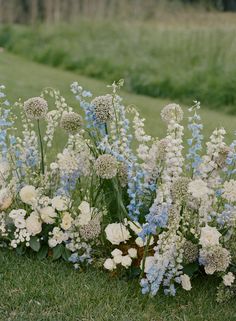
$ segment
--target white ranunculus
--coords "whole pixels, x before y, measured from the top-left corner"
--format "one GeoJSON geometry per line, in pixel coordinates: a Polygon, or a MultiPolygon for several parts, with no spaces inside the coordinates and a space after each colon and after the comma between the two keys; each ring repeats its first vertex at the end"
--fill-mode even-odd
{"type": "MultiPolygon", "coordinates": [[[[149,273],[148,272],[155,262],[156,261],[154,256],[148,256],[145,258],[145,262],[144,271],[145,273],[149,273]]],[[[143,267],[143,259],[140,263],[140,269],[144,268],[143,267]]]]}
{"type": "Polygon", "coordinates": [[[116,264],[120,264],[122,261],[122,255],[116,255],[113,259],[116,264]]]}
{"type": "Polygon", "coordinates": [[[128,251],[129,256],[132,258],[137,258],[137,249],[134,248],[130,248],[128,251]]]}
{"type": "Polygon", "coordinates": [[[123,255],[121,254],[123,254],[121,250],[117,249],[114,249],[111,253],[112,257],[121,256],[123,255]]]}
{"type": "Polygon", "coordinates": [[[219,238],[221,237],[221,233],[214,227],[207,226],[202,228],[201,229],[200,241],[199,243],[204,247],[218,245],[219,243],[219,238]]]}
{"type": "Polygon", "coordinates": [[[108,258],[104,263],[104,265],[103,265],[105,269],[112,271],[112,270],[116,269],[116,265],[114,261],[110,258],[108,258]]]}
{"type": "Polygon", "coordinates": [[[229,286],[229,287],[234,283],[235,279],[235,277],[233,273],[231,272],[230,272],[223,277],[223,282],[225,286],[229,286]]]}
{"type": "Polygon", "coordinates": [[[30,235],[34,236],[38,234],[42,231],[42,222],[41,222],[39,214],[35,212],[32,212],[28,218],[26,220],[26,226],[27,230],[30,235]]]}
{"type": "Polygon", "coordinates": [[[194,198],[201,199],[205,197],[210,194],[211,194],[211,190],[208,187],[206,182],[205,182],[201,179],[196,179],[189,183],[188,188],[188,193],[192,195],[194,198]]]}
{"type": "Polygon", "coordinates": [[[61,228],[65,230],[66,230],[70,229],[72,225],[73,219],[69,212],[64,212],[63,215],[61,224],[61,228]]]}
{"type": "Polygon", "coordinates": [[[19,194],[21,199],[23,203],[31,205],[34,203],[38,195],[37,191],[35,187],[31,185],[26,185],[21,189],[19,194]]]}
{"type": "Polygon", "coordinates": [[[12,196],[9,190],[10,189],[5,188],[0,190],[0,211],[3,211],[7,209],[11,206],[12,202],[12,196]]]}
{"type": "Polygon", "coordinates": [[[41,209],[40,210],[40,215],[43,222],[47,224],[51,224],[55,223],[55,218],[57,217],[57,213],[55,211],[53,207],[52,207],[49,206],[45,207],[41,209]]]}
{"type": "Polygon", "coordinates": [[[59,196],[57,196],[52,199],[52,207],[57,210],[60,211],[64,211],[68,210],[69,204],[69,200],[65,197],[59,196]]]}
{"type": "Polygon", "coordinates": [[[83,200],[78,208],[80,212],[78,219],[78,221],[79,225],[83,226],[88,224],[92,218],[92,211],[93,209],[91,208],[89,203],[83,200]]]}
{"type": "Polygon", "coordinates": [[[184,274],[180,276],[181,284],[183,289],[187,291],[190,291],[192,287],[191,285],[191,281],[189,276],[185,274],[184,274]]]}
{"type": "Polygon", "coordinates": [[[131,236],[127,228],[121,223],[112,223],[107,226],[105,230],[107,240],[111,242],[111,243],[115,245],[119,245],[122,242],[126,242],[131,236]]]}
{"type": "Polygon", "coordinates": [[[125,267],[126,268],[130,267],[132,263],[132,260],[130,256],[128,255],[124,255],[126,256],[122,256],[122,258],[121,265],[125,267]]]}

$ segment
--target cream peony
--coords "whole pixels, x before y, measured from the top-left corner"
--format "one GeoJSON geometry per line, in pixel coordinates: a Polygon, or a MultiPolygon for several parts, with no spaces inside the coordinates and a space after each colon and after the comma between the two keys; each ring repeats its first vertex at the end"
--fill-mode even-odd
{"type": "Polygon", "coordinates": [[[26,185],[21,189],[19,194],[21,199],[23,203],[31,205],[36,201],[37,195],[38,197],[37,191],[34,186],[30,185],[26,185]]]}
{"type": "Polygon", "coordinates": [[[78,221],[79,225],[84,226],[82,225],[86,225],[91,221],[92,215],[92,211],[93,209],[91,208],[89,203],[83,200],[78,208],[80,212],[78,219],[78,221]]]}
{"type": "Polygon", "coordinates": [[[65,230],[66,230],[70,229],[72,225],[73,219],[69,212],[64,212],[63,215],[61,224],[61,228],[65,230]]]}
{"type": "Polygon", "coordinates": [[[230,272],[223,277],[223,282],[225,286],[229,286],[229,287],[234,283],[235,279],[235,277],[233,273],[231,272],[230,272]]]}
{"type": "Polygon", "coordinates": [[[184,274],[180,276],[181,284],[183,289],[187,291],[190,291],[192,287],[191,285],[191,281],[189,276],[185,274],[184,274]]]}
{"type": "Polygon", "coordinates": [[[53,207],[52,207],[49,206],[45,207],[41,209],[40,210],[40,215],[43,222],[47,224],[51,224],[55,223],[55,218],[57,217],[57,213],[55,211],[53,207]]]}
{"type": "Polygon", "coordinates": [[[214,227],[207,226],[202,228],[201,227],[201,232],[200,239],[199,243],[204,247],[218,245],[219,243],[219,239],[221,236],[220,232],[214,227]]]}
{"type": "Polygon", "coordinates": [[[12,196],[9,190],[10,189],[5,188],[1,190],[0,191],[0,211],[3,211],[7,209],[11,206],[12,202],[12,196]]]}
{"type": "Polygon", "coordinates": [[[30,235],[34,236],[38,234],[42,231],[42,222],[41,222],[39,214],[35,212],[32,212],[28,218],[26,220],[26,226],[27,230],[30,235]]]}
{"type": "Polygon", "coordinates": [[[119,245],[122,242],[126,242],[131,236],[127,228],[121,223],[112,223],[107,226],[105,230],[107,240],[111,242],[111,243],[115,245],[119,245]]]}
{"type": "Polygon", "coordinates": [[[110,258],[108,258],[104,263],[104,265],[103,265],[105,269],[112,271],[112,270],[116,269],[116,265],[114,261],[110,258]]]}
{"type": "Polygon", "coordinates": [[[132,260],[130,256],[128,255],[124,255],[126,256],[122,256],[121,265],[125,267],[126,268],[130,267],[132,263],[132,260]]]}
{"type": "Polygon", "coordinates": [[[66,198],[61,196],[57,196],[52,199],[52,207],[57,210],[60,211],[64,211],[68,210],[69,204],[69,200],[66,198]]]}

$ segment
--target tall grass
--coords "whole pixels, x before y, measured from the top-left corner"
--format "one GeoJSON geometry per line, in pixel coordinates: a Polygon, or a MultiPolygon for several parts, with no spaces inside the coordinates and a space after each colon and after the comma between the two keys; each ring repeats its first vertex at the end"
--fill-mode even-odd
{"type": "Polygon", "coordinates": [[[234,16],[220,16],[221,22],[217,24],[217,15],[213,23],[206,22],[203,17],[199,18],[199,25],[197,19],[193,15],[193,24],[189,15],[187,23],[173,21],[176,16],[170,15],[166,20],[162,19],[161,23],[135,23],[103,21],[94,21],[82,20],[75,25],[39,26],[35,28],[21,27],[17,26],[0,28],[0,45],[13,52],[42,63],[75,71],[82,74],[109,82],[123,77],[126,81],[126,88],[133,92],[150,96],[175,99],[189,103],[194,99],[198,99],[210,107],[232,113],[236,113],[236,25],[234,25],[234,16]],[[231,23],[227,22],[227,17],[230,17],[231,23]]]}

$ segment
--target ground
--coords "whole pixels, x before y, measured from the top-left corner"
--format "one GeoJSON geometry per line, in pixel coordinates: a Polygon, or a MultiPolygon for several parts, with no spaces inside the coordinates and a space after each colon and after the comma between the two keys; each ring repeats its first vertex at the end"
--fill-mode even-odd
{"type": "MultiPolygon", "coordinates": [[[[62,262],[53,262],[49,260],[38,261],[32,256],[18,256],[14,251],[0,250],[0,321],[178,321],[236,321],[236,306],[232,303],[220,305],[215,302],[215,297],[217,281],[203,276],[193,281],[193,290],[189,293],[179,289],[175,298],[169,298],[161,294],[154,298],[145,297],[141,295],[137,280],[127,282],[113,278],[103,271],[92,269],[85,272],[74,271],[71,265],[62,262]]],[[[77,108],[77,104],[69,90],[69,86],[72,81],[76,80],[83,86],[90,89],[96,94],[104,93],[107,89],[104,83],[70,73],[28,62],[5,52],[0,54],[0,83],[7,85],[7,92],[11,101],[20,96],[24,99],[39,94],[41,89],[47,86],[59,88],[63,94],[68,100],[71,106],[77,108]]],[[[160,122],[159,114],[161,107],[170,101],[124,93],[126,104],[136,104],[147,120],[147,128],[152,134],[163,135],[164,125],[160,122]]],[[[219,113],[203,108],[202,114],[204,119],[205,132],[208,136],[214,127],[224,126],[231,134],[227,137],[232,139],[235,128],[236,118],[219,113]]]]}

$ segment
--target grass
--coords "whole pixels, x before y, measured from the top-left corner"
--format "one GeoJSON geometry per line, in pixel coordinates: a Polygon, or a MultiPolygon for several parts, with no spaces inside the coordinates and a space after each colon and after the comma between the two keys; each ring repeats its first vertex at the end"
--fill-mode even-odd
{"type": "Polygon", "coordinates": [[[200,100],[210,108],[236,114],[236,38],[235,15],[227,14],[192,14],[186,15],[165,15],[154,22],[120,22],[81,20],[77,24],[49,26],[37,26],[33,28],[18,26],[4,27],[0,28],[0,45],[13,52],[35,61],[69,70],[108,82],[122,78],[126,79],[126,89],[132,92],[162,98],[173,99],[190,104],[193,98],[200,100]]]}
{"type": "MultiPolygon", "coordinates": [[[[215,302],[215,295],[217,283],[214,279],[199,278],[193,282],[193,290],[188,293],[180,289],[175,298],[168,298],[161,294],[154,298],[148,298],[141,295],[137,280],[128,282],[111,278],[103,271],[91,269],[83,273],[73,270],[71,266],[63,262],[53,262],[49,259],[44,261],[39,261],[32,256],[19,256],[14,252],[1,249],[0,256],[0,321],[7,321],[207,321],[236,321],[236,307],[232,303],[220,305],[215,302]]],[[[84,86],[93,90],[95,94],[104,93],[107,89],[104,83],[75,74],[32,63],[5,52],[0,54],[0,83],[4,83],[7,87],[7,92],[11,101],[21,96],[24,100],[30,96],[38,95],[42,87],[49,86],[59,88],[72,106],[78,108],[77,104],[69,90],[69,84],[76,79],[84,86]]],[[[159,117],[160,108],[170,101],[124,93],[124,99],[127,104],[135,103],[147,120],[147,127],[152,134],[163,135],[164,128],[159,117]]],[[[203,108],[202,114],[205,120],[205,132],[207,136],[215,126],[224,125],[232,133],[236,126],[236,118],[203,108]]],[[[231,133],[228,138],[233,138],[231,133]]]]}

